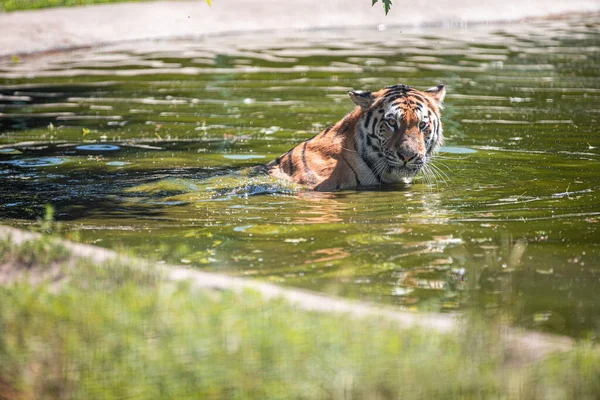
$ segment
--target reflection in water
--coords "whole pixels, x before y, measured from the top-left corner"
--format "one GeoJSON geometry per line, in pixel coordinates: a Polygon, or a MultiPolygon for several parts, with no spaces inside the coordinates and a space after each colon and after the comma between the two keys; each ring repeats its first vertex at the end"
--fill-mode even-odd
{"type": "Polygon", "coordinates": [[[312,256],[317,258],[310,258],[304,261],[305,264],[309,264],[324,263],[325,266],[332,266],[331,261],[343,259],[351,255],[341,247],[337,247],[335,248],[328,248],[316,250],[311,253],[311,257],[312,256]]]}
{"type": "Polygon", "coordinates": [[[0,161],[0,163],[12,165],[19,167],[26,168],[34,168],[55,166],[64,163],[67,159],[56,157],[41,157],[39,158],[23,158],[6,161],[0,161]]]}
{"type": "Polygon", "coordinates": [[[0,216],[4,223],[26,227],[43,214],[45,205],[51,203],[68,236],[107,247],[126,246],[144,256],[299,286],[345,296],[383,302],[413,309],[451,311],[471,306],[504,314],[519,324],[576,335],[600,332],[600,301],[597,288],[600,276],[600,138],[596,132],[600,97],[598,16],[590,15],[506,25],[415,29],[400,28],[294,32],[287,35],[256,34],[241,42],[237,36],[214,37],[207,40],[139,42],[24,57],[17,63],[0,59],[0,216]],[[350,109],[347,91],[404,83],[424,89],[442,81],[449,88],[444,115],[446,142],[435,162],[437,169],[408,186],[394,186],[359,192],[311,193],[292,185],[245,173],[245,168],[268,161],[335,122],[350,109]]]}
{"type": "Polygon", "coordinates": [[[75,149],[83,151],[115,151],[120,149],[120,147],[115,145],[103,144],[94,144],[90,145],[80,145],[75,147],[75,149]]]}
{"type": "MultiPolygon", "coordinates": [[[[600,298],[597,291],[597,284],[600,274],[596,268],[577,268],[577,264],[582,261],[581,256],[570,259],[565,263],[551,262],[552,256],[543,246],[539,246],[539,240],[529,241],[522,239],[515,239],[508,231],[457,250],[463,253],[468,278],[477,289],[469,297],[474,304],[485,308],[489,313],[501,313],[512,319],[514,323],[529,327],[575,334],[582,330],[596,331],[598,327],[597,315],[600,298]]],[[[541,238],[542,242],[547,239],[541,238]]]]}
{"type": "Polygon", "coordinates": [[[293,219],[293,223],[298,224],[321,224],[338,223],[343,221],[341,213],[346,210],[347,206],[336,200],[336,195],[333,193],[306,191],[301,191],[297,194],[297,198],[303,201],[305,207],[299,210],[297,216],[293,219]]]}

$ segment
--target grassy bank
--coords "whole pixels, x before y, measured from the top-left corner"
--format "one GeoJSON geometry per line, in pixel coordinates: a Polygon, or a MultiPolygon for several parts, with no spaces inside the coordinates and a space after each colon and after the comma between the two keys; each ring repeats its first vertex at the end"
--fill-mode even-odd
{"type": "Polygon", "coordinates": [[[591,399],[600,391],[600,356],[583,343],[568,353],[558,354],[526,367],[516,366],[509,358],[500,336],[484,324],[468,320],[461,334],[439,334],[421,329],[399,331],[395,324],[381,319],[357,319],[298,310],[281,301],[266,301],[255,293],[236,294],[226,291],[193,290],[187,285],[167,282],[155,271],[114,262],[97,265],[72,259],[66,250],[45,238],[17,246],[6,241],[0,243],[0,399],[101,399],[132,398],[155,399],[446,399],[456,398],[591,399]]]}
{"type": "Polygon", "coordinates": [[[124,2],[145,1],[149,0],[0,0],[0,11],[5,11],[30,10],[55,7],[69,7],[74,6],[98,4],[124,2]]]}

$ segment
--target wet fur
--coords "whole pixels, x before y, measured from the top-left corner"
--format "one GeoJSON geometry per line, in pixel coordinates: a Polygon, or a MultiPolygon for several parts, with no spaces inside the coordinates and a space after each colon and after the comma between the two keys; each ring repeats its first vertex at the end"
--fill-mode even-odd
{"type": "Polygon", "coordinates": [[[445,92],[444,85],[439,85],[423,92],[404,85],[394,85],[373,93],[369,92],[353,91],[348,94],[357,106],[341,120],[326,129],[314,137],[303,142],[264,166],[270,175],[304,185],[312,189],[322,191],[332,191],[347,188],[360,188],[401,181],[408,182],[424,167],[443,141],[440,117],[440,110],[445,92]],[[420,129],[419,124],[426,120],[427,126],[420,129]]]}

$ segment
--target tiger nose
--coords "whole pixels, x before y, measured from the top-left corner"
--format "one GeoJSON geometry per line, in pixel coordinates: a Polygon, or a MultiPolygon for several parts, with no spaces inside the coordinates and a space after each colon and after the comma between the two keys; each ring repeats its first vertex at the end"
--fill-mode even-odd
{"type": "Polygon", "coordinates": [[[422,164],[423,162],[423,158],[418,154],[407,155],[400,152],[397,152],[398,155],[400,159],[404,161],[405,164],[413,163],[416,164],[422,164]]]}

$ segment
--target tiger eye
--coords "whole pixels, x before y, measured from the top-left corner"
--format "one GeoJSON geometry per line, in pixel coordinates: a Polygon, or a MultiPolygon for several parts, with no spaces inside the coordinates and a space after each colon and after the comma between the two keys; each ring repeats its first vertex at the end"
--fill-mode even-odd
{"type": "Polygon", "coordinates": [[[393,118],[389,118],[385,121],[392,127],[395,127],[397,123],[397,121],[393,118]]]}
{"type": "Polygon", "coordinates": [[[427,122],[423,121],[421,121],[418,126],[420,130],[422,130],[426,128],[427,126],[427,122]]]}

